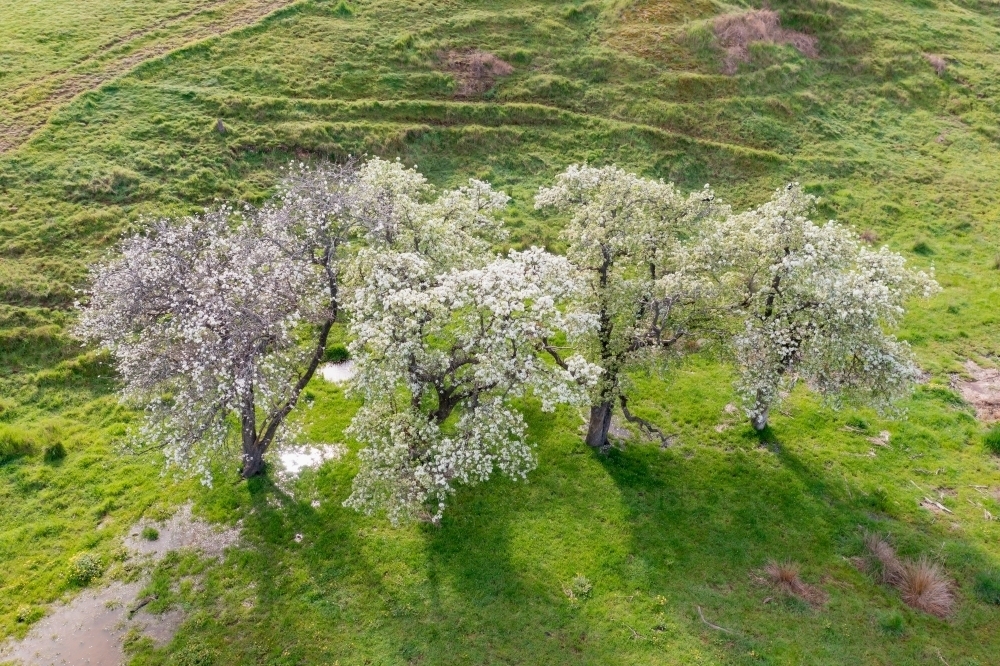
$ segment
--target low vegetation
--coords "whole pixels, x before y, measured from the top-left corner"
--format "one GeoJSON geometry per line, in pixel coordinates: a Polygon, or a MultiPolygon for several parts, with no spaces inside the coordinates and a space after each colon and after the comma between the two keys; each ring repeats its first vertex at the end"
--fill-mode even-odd
{"type": "MultiPolygon", "coordinates": [[[[991,664],[997,653],[1000,474],[985,426],[958,392],[969,359],[991,370],[1000,333],[995,265],[1000,234],[1000,132],[996,120],[1000,15],[991,3],[793,0],[722,7],[704,0],[428,2],[405,0],[304,0],[294,3],[122,2],[79,4],[35,16],[30,2],[0,18],[0,44],[22,32],[18,70],[0,53],[0,107],[18,111],[18,137],[0,157],[0,537],[0,637],[23,637],[59,599],[82,593],[70,561],[86,554],[97,566],[90,587],[127,575],[117,553],[136,522],[164,520],[190,498],[199,517],[242,526],[241,542],[217,562],[187,554],[158,561],[145,591],[151,612],[183,611],[184,620],[169,646],[129,639],[132,663],[357,663],[796,664],[800,663],[991,664]],[[761,432],[745,422],[738,361],[694,340],[668,366],[633,366],[622,374],[629,412],[664,434],[612,418],[607,452],[587,448],[580,409],[563,405],[548,413],[530,394],[513,400],[538,463],[524,484],[499,476],[475,487],[457,486],[438,525],[391,522],[347,508],[364,445],[345,431],[362,402],[339,385],[312,379],[287,421],[305,442],[344,444],[348,453],[279,488],[264,456],[264,473],[238,483],[238,446],[212,461],[213,486],[163,473],[163,453],[125,454],[120,446],[144,414],[117,400],[122,381],[109,355],[72,338],[88,265],[105,261],[142,220],[200,215],[223,200],[261,206],[275,195],[289,161],[314,164],[368,153],[419,171],[439,192],[461,188],[474,178],[508,194],[499,253],[537,246],[566,257],[574,210],[535,209],[535,196],[574,164],[607,166],[695,193],[706,184],[736,211],[756,210],[789,181],[818,199],[814,220],[836,219],[857,231],[869,252],[886,245],[914,271],[933,272],[941,292],[907,301],[896,331],[920,372],[896,415],[820,400],[816,382],[782,385],[761,432]],[[720,16],[776,15],[744,33],[746,56],[733,61],[715,27],[720,16]],[[18,98],[14,88],[93,66],[103,73],[18,98]],[[886,579],[881,559],[862,544],[859,527],[882,535],[900,567],[886,579]],[[269,17],[235,32],[180,28],[185,11],[202,24],[235,27],[269,17]],[[797,581],[826,595],[821,605],[781,591],[797,581]],[[105,55],[100,46],[153,26],[143,42],[124,41],[105,55]],[[473,53],[483,62],[474,86],[465,88],[473,53]],[[791,32],[813,38],[814,53],[788,42],[791,32]],[[761,573],[769,562],[797,564],[775,574],[761,573]],[[45,456],[58,442],[65,456],[45,456]]],[[[328,347],[352,345],[350,320],[333,323],[328,347]]]]}

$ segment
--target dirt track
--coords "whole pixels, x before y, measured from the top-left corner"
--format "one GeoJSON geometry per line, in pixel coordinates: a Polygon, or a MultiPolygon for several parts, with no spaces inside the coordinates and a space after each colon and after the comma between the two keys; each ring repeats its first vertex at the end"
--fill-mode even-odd
{"type": "Polygon", "coordinates": [[[96,88],[127,73],[142,63],[196,42],[256,23],[268,15],[291,4],[295,0],[217,0],[205,4],[199,10],[178,15],[135,31],[106,43],[83,59],[69,67],[52,73],[6,94],[0,105],[9,109],[0,120],[0,154],[20,146],[45,124],[53,112],[82,93],[96,88]]]}

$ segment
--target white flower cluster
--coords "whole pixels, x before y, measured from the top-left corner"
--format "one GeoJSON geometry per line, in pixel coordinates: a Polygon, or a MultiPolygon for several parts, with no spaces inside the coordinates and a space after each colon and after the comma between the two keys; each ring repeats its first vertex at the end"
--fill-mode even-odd
{"type": "Polygon", "coordinates": [[[572,337],[604,371],[594,389],[588,444],[605,449],[615,400],[621,402],[626,417],[648,432],[664,436],[651,424],[634,416],[627,410],[625,372],[630,365],[651,363],[661,359],[704,318],[704,286],[695,273],[681,271],[686,238],[692,235],[703,220],[728,213],[708,188],[684,197],[671,183],[645,179],[612,166],[600,168],[574,165],[558,176],[554,186],[541,189],[534,200],[536,208],[551,208],[572,213],[563,235],[568,245],[567,257],[587,286],[578,302],[576,318],[587,324],[572,337]]]}
{"type": "Polygon", "coordinates": [[[198,469],[206,482],[210,482],[209,459],[219,449],[225,447],[236,416],[246,477],[260,472],[267,447],[283,433],[284,422],[322,356],[328,332],[339,311],[339,265],[352,228],[344,220],[353,168],[308,169],[301,165],[290,170],[278,198],[260,209],[222,207],[199,216],[151,222],[146,231],[124,240],[119,256],[91,269],[92,284],[75,333],[109,350],[125,383],[124,396],[145,406],[147,417],[136,437],[142,447],[152,442],[163,448],[169,462],[198,469]]]}
{"type": "Polygon", "coordinates": [[[386,233],[386,226],[371,226],[367,247],[359,252],[356,265],[357,281],[351,306],[353,341],[350,348],[357,364],[353,390],[365,399],[351,426],[351,434],[366,446],[360,455],[362,463],[347,505],[369,513],[385,510],[393,522],[409,518],[439,521],[447,498],[457,483],[479,483],[495,472],[522,479],[535,464],[522,417],[509,401],[530,391],[548,411],[559,403],[583,404],[600,370],[575,355],[559,367],[543,361],[537,352],[549,339],[580,323],[568,321],[561,307],[580,292],[582,286],[567,260],[536,248],[499,257],[489,254],[487,240],[497,237],[500,227],[494,216],[508,202],[506,196],[475,180],[426,204],[417,200],[422,188],[406,186],[417,181],[398,166],[382,163],[369,172],[373,180],[368,189],[383,199],[368,209],[406,211],[405,220],[386,233]]]}
{"type": "Polygon", "coordinates": [[[884,248],[875,251],[864,245],[852,231],[833,222],[818,225],[805,217],[816,201],[794,183],[776,191],[769,203],[743,213],[715,218],[705,229],[689,256],[687,270],[706,273],[716,287],[715,302],[729,309],[740,321],[732,341],[741,376],[738,385],[748,417],[759,430],[767,424],[768,413],[783,390],[787,390],[796,379],[802,379],[836,405],[843,401],[860,401],[883,409],[907,391],[919,374],[908,345],[886,332],[897,326],[910,296],[931,296],[940,289],[929,274],[906,269],[903,257],[884,248]]]}

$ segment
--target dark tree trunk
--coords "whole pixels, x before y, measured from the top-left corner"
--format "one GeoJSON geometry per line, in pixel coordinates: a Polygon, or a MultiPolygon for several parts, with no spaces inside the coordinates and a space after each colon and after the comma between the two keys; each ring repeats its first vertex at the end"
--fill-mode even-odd
{"type": "Polygon", "coordinates": [[[253,445],[248,449],[244,446],[243,459],[243,466],[241,472],[241,478],[246,479],[262,474],[265,466],[263,457],[265,448],[261,446],[253,445]]]}
{"type": "Polygon", "coordinates": [[[606,400],[597,405],[593,405],[591,409],[589,425],[586,440],[587,445],[601,451],[605,451],[609,448],[608,437],[608,432],[610,427],[613,410],[613,404],[610,400],[606,400]]]}
{"type": "Polygon", "coordinates": [[[266,446],[262,446],[257,437],[255,401],[252,388],[243,399],[241,410],[241,433],[243,466],[241,472],[242,478],[247,479],[262,473],[264,469],[264,462],[263,457],[266,446]]]}

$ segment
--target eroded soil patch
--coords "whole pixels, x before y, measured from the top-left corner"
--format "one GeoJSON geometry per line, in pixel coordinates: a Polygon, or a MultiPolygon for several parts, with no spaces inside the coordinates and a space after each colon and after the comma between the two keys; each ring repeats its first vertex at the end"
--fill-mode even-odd
{"type": "Polygon", "coordinates": [[[953,378],[953,385],[965,400],[974,406],[977,416],[981,421],[989,423],[1000,421],[1000,370],[984,368],[970,360],[965,363],[966,370],[972,378],[971,380],[953,378]]]}
{"type": "MultiPolygon", "coordinates": [[[[122,638],[133,629],[150,638],[158,645],[166,645],[184,620],[184,612],[175,608],[159,614],[149,613],[144,606],[150,599],[138,599],[138,595],[148,582],[148,577],[132,582],[114,581],[102,588],[85,590],[68,602],[54,605],[46,616],[34,625],[23,640],[9,642],[0,649],[0,661],[10,661],[27,666],[70,665],[115,666],[125,659],[122,638]]],[[[191,504],[181,507],[173,517],[164,521],[139,521],[124,541],[129,551],[147,562],[156,562],[172,550],[195,549],[207,557],[220,558],[226,548],[238,545],[240,534],[238,529],[221,529],[192,516],[191,504]],[[150,540],[142,536],[143,528],[152,528],[158,531],[158,539],[150,540]]]]}
{"type": "Polygon", "coordinates": [[[792,46],[807,57],[818,57],[817,40],[814,36],[781,27],[779,13],[768,9],[761,9],[723,15],[714,20],[713,29],[717,42],[725,51],[723,71],[728,74],[735,74],[740,62],[747,62],[750,58],[749,48],[753,43],[787,44],[792,46]]]}
{"type": "Polygon", "coordinates": [[[491,53],[476,49],[464,51],[449,51],[437,53],[444,70],[452,74],[457,82],[457,87],[454,93],[456,97],[467,97],[479,95],[487,91],[494,86],[498,78],[510,75],[514,70],[510,64],[491,53]]]}

